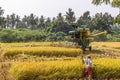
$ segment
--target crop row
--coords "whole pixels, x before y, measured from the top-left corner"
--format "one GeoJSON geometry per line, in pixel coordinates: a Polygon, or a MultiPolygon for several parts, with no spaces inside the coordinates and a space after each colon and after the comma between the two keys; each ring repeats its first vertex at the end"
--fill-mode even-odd
{"type": "Polygon", "coordinates": [[[12,56],[12,57],[17,55],[20,54],[24,54],[38,56],[45,56],[49,57],[54,56],[59,57],[64,56],[71,57],[75,57],[79,55],[80,55],[81,51],[80,49],[71,48],[57,47],[15,47],[17,48],[13,47],[15,48],[5,48],[3,51],[3,56],[7,56],[8,57],[12,56]]]}
{"type": "Polygon", "coordinates": [[[17,42],[15,43],[0,43],[0,47],[6,48],[11,47],[31,47],[29,46],[33,47],[44,46],[48,46],[60,44],[64,44],[64,42],[18,42],[20,43],[17,42]]]}
{"type": "MultiPolygon", "coordinates": [[[[11,71],[11,72],[15,78],[17,80],[44,80],[42,79],[49,80],[55,80],[59,79],[59,80],[63,79],[67,80],[66,79],[70,80],[69,79],[73,80],[74,79],[81,79],[85,78],[84,66],[86,66],[79,60],[71,60],[69,61],[50,61],[34,62],[21,62],[13,63],[13,64],[10,71],[11,71]]],[[[96,79],[102,80],[103,79],[120,79],[120,59],[97,59],[92,61],[95,63],[96,63],[97,66],[93,66],[93,78],[96,79]]]]}
{"type": "MultiPolygon", "coordinates": [[[[60,45],[64,45],[67,43],[63,42],[20,42],[18,43],[0,43],[0,47],[5,47],[3,48],[10,47],[28,47],[33,46],[31,47],[45,46],[49,46],[60,45]]],[[[120,42],[92,42],[91,45],[97,47],[107,47],[116,48],[120,48],[120,42]]]]}

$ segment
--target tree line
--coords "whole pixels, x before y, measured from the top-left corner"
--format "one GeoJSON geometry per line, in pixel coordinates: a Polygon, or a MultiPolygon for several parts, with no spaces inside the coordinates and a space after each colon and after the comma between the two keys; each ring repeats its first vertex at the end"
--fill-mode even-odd
{"type": "MultiPolygon", "coordinates": [[[[114,36],[116,33],[116,29],[119,33],[118,28],[119,30],[119,26],[114,25],[115,24],[117,23],[119,25],[120,23],[120,14],[114,18],[114,17],[110,16],[112,15],[108,13],[107,12],[103,14],[104,13],[97,13],[93,16],[90,16],[90,12],[88,11],[84,12],[79,18],[76,18],[75,13],[70,7],[66,12],[64,16],[62,13],[58,13],[58,15],[57,16],[52,18],[48,17],[46,18],[42,15],[39,17],[35,15],[32,13],[29,15],[24,15],[24,17],[22,18],[18,15],[14,13],[10,15],[4,16],[3,17],[4,12],[4,8],[3,10],[1,6],[0,9],[0,41],[3,42],[10,42],[33,41],[59,41],[64,40],[65,36],[67,36],[69,31],[74,29],[71,27],[73,26],[69,23],[74,23],[79,26],[82,25],[87,25],[93,33],[95,33],[101,31],[107,31],[109,35],[105,36],[104,39],[105,37],[104,41],[115,41],[119,41],[117,37],[117,39],[113,38],[116,40],[111,39],[111,36],[114,36]]],[[[97,38],[98,41],[102,39],[98,38],[97,38]]]]}

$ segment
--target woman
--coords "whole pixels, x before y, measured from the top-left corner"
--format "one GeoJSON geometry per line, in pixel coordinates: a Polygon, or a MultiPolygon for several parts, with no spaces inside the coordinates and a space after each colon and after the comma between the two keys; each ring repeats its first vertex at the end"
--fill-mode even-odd
{"type": "Polygon", "coordinates": [[[85,68],[86,78],[88,80],[92,80],[92,65],[93,63],[91,59],[91,56],[87,56],[87,58],[85,59],[83,59],[85,64],[85,68]]]}

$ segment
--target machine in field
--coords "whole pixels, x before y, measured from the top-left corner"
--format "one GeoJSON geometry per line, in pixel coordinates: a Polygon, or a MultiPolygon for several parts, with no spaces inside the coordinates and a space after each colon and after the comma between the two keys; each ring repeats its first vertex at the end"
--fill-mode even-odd
{"type": "Polygon", "coordinates": [[[90,47],[89,45],[92,40],[92,38],[102,35],[106,34],[107,32],[106,31],[95,34],[91,34],[91,32],[89,28],[87,28],[87,25],[75,26],[77,25],[73,25],[71,26],[75,29],[73,31],[69,31],[69,37],[68,35],[67,40],[69,40],[77,43],[83,51],[83,53],[86,49],[87,47],[91,52],[92,47],[91,49],[91,45],[90,47]]]}

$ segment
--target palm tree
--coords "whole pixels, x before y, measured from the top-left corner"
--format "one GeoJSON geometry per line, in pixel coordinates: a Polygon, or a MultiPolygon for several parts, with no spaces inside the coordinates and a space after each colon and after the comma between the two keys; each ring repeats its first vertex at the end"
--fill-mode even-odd
{"type": "Polygon", "coordinates": [[[48,27],[50,24],[51,23],[51,19],[48,17],[45,22],[45,27],[48,27]]]}
{"type": "Polygon", "coordinates": [[[45,28],[45,19],[43,15],[42,15],[39,20],[39,24],[38,28],[43,29],[45,28]]]}
{"type": "Polygon", "coordinates": [[[32,12],[27,18],[27,20],[28,28],[33,29],[37,28],[35,27],[36,25],[36,19],[35,21],[36,17],[32,12]]]}
{"type": "Polygon", "coordinates": [[[113,6],[111,7],[115,7],[119,8],[119,15],[120,13],[120,0],[111,0],[113,1],[109,0],[92,0],[92,3],[96,5],[101,5],[103,3],[107,4],[111,4],[113,6]]]}
{"type": "Polygon", "coordinates": [[[87,12],[83,13],[83,15],[79,17],[79,19],[77,21],[77,25],[80,25],[78,26],[82,25],[87,24],[85,25],[90,25],[91,24],[91,20],[90,13],[89,11],[85,11],[87,12]]]}
{"type": "Polygon", "coordinates": [[[1,6],[0,9],[0,28],[2,28],[5,24],[5,18],[3,17],[4,11],[1,6]]]}
{"type": "Polygon", "coordinates": [[[0,7],[0,18],[4,13],[4,9],[3,11],[2,7],[0,7]]]}
{"type": "Polygon", "coordinates": [[[68,10],[68,12],[66,12],[65,18],[66,16],[65,20],[69,23],[71,23],[75,22],[76,18],[75,19],[75,14],[70,7],[68,10]]]}
{"type": "Polygon", "coordinates": [[[58,25],[59,25],[63,24],[64,20],[63,15],[62,17],[62,13],[59,13],[57,17],[57,21],[56,19],[58,25]]]}
{"type": "Polygon", "coordinates": [[[16,15],[17,14],[12,13],[14,14],[8,15],[7,16],[7,20],[8,18],[7,22],[7,26],[12,29],[14,29],[16,21],[15,19],[16,15]]]}
{"type": "Polygon", "coordinates": [[[92,3],[96,5],[99,5],[103,3],[108,4],[110,4],[110,0],[92,0],[92,3]]]}

